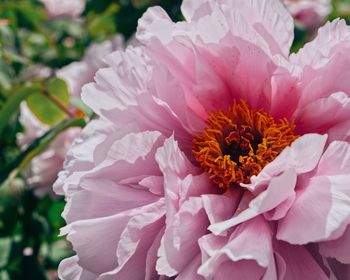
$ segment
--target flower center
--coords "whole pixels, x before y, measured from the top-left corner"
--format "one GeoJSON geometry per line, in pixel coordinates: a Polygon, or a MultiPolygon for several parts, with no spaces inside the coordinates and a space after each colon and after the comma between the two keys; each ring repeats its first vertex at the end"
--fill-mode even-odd
{"type": "Polygon", "coordinates": [[[208,173],[211,180],[220,188],[224,189],[244,183],[249,183],[251,176],[256,175],[269,163],[275,159],[285,147],[289,145],[299,137],[294,134],[294,123],[290,123],[287,119],[281,119],[277,121],[270,115],[261,109],[256,111],[249,108],[244,100],[239,103],[235,102],[231,108],[227,111],[220,111],[210,114],[207,122],[207,126],[202,134],[196,135],[193,140],[193,153],[197,161],[204,170],[208,173]]]}

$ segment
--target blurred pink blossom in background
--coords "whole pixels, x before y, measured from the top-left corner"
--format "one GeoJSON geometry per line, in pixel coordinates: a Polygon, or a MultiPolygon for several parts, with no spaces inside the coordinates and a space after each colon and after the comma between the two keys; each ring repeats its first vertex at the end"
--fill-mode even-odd
{"type": "Polygon", "coordinates": [[[304,28],[309,30],[313,30],[317,28],[322,25],[325,21],[327,17],[332,11],[332,5],[331,0],[283,0],[284,4],[285,4],[295,20],[304,28]]]}
{"type": "Polygon", "coordinates": [[[58,0],[60,1],[54,0],[40,0],[45,6],[46,11],[49,18],[56,18],[61,17],[72,18],[76,18],[80,16],[84,10],[86,2],[85,0],[58,0]]]}

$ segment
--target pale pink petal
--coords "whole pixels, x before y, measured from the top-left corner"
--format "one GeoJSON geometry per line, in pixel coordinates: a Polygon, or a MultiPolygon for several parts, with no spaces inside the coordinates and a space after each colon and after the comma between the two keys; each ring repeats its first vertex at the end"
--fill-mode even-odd
{"type": "Polygon", "coordinates": [[[329,129],[328,133],[329,135],[329,141],[339,140],[348,142],[349,144],[350,142],[350,121],[348,120],[345,121],[337,124],[336,125],[329,129]]]}
{"type": "Polygon", "coordinates": [[[79,260],[77,256],[74,256],[63,260],[60,264],[58,268],[58,275],[59,279],[64,280],[95,280],[98,276],[86,270],[79,266],[78,262],[79,260]]]}
{"type": "Polygon", "coordinates": [[[350,99],[346,93],[342,92],[336,92],[326,97],[318,99],[311,103],[307,105],[295,114],[296,120],[296,125],[299,131],[303,130],[305,131],[318,133],[322,134],[327,132],[333,126],[346,120],[350,118],[350,99]],[[328,118],[331,114],[332,118],[328,118]]]}
{"type": "Polygon", "coordinates": [[[197,198],[193,197],[183,203],[181,207],[174,217],[171,224],[167,223],[166,230],[163,237],[162,244],[158,252],[157,270],[159,274],[170,276],[174,276],[184,270],[187,266],[196,256],[200,252],[197,240],[207,232],[207,226],[209,222],[204,210],[203,207],[201,198],[197,198]]]}
{"type": "Polygon", "coordinates": [[[146,260],[146,271],[145,280],[151,280],[155,279],[160,278],[156,270],[156,266],[155,265],[157,262],[157,256],[158,248],[160,247],[161,243],[161,239],[164,234],[164,228],[162,228],[157,235],[147,253],[146,260]]]}
{"type": "Polygon", "coordinates": [[[256,176],[251,176],[251,184],[241,184],[252,192],[260,192],[262,187],[266,186],[274,176],[278,176],[283,172],[291,168],[296,170],[297,175],[312,171],[317,165],[323,152],[327,139],[327,135],[307,134],[302,136],[293,142],[290,147],[286,147],[276,159],[264,167],[264,169],[256,176]]]}
{"type": "Polygon", "coordinates": [[[104,160],[98,165],[89,171],[86,177],[82,177],[82,179],[90,177],[100,176],[111,179],[117,182],[127,178],[140,176],[144,175],[146,177],[150,175],[159,175],[159,170],[156,165],[147,164],[147,162],[153,161],[156,150],[164,140],[164,137],[158,132],[146,131],[148,132],[136,133],[131,133],[113,142],[110,147],[104,160]],[[133,172],[136,170],[130,170],[131,165],[139,171],[133,172]],[[119,170],[116,174],[115,170],[119,170]]]}
{"type": "Polygon", "coordinates": [[[203,206],[202,199],[194,196],[210,191],[212,186],[206,177],[201,174],[197,175],[199,170],[193,165],[179,149],[176,141],[171,137],[165,141],[164,146],[157,151],[156,158],[161,170],[164,175],[164,191],[166,204],[167,208],[166,213],[166,229],[158,253],[157,270],[159,274],[173,276],[181,272],[187,265],[189,261],[199,253],[199,248],[196,240],[206,232],[209,222],[203,206]]]}
{"type": "MultiPolygon", "coordinates": [[[[262,1],[240,2],[236,4],[240,7],[232,7],[233,3],[225,3],[221,6],[217,3],[211,2],[212,14],[206,16],[197,23],[193,23],[190,28],[186,23],[174,24],[161,8],[150,8],[140,20],[137,34],[139,39],[146,44],[152,57],[166,65],[173,76],[183,84],[186,89],[186,97],[194,106],[193,111],[200,115],[202,110],[193,98],[197,99],[207,110],[212,111],[231,103],[235,99],[243,98],[249,101],[252,107],[259,105],[268,109],[272,108],[273,114],[280,115],[280,107],[276,109],[277,99],[284,103],[290,109],[295,107],[297,95],[292,94],[295,81],[285,69],[279,66],[283,58],[277,59],[275,63],[256,43],[256,38],[260,38],[259,32],[270,41],[271,37],[264,33],[267,27],[273,25],[277,28],[287,29],[276,26],[277,19],[284,16],[291,20],[287,12],[278,1],[262,1]],[[255,11],[257,19],[262,21],[267,20],[263,24],[257,23],[253,27],[247,23],[247,28],[236,34],[234,32],[235,28],[242,27],[241,22],[247,14],[255,11]],[[265,14],[271,10],[266,8],[268,4],[277,5],[270,16],[265,14]],[[275,84],[279,84],[279,95],[275,94],[275,84]],[[243,37],[249,33],[254,43],[243,37]],[[195,31],[202,40],[198,40],[194,35],[195,31]],[[249,78],[252,74],[255,78],[253,83],[249,78]],[[237,8],[236,14],[229,12],[237,8]],[[281,96],[288,97],[288,102],[281,96]],[[225,19],[226,13],[229,19],[225,19]],[[233,28],[229,30],[231,23],[233,28]],[[276,21],[271,21],[272,17],[276,21]],[[261,61],[257,65],[256,61],[261,61]]],[[[292,24],[288,25],[290,31],[292,31],[292,24]]],[[[288,34],[288,32],[281,32],[277,34],[288,34]]]]}
{"type": "Polygon", "coordinates": [[[215,234],[218,234],[232,227],[255,217],[263,213],[271,210],[293,195],[296,182],[296,175],[295,170],[289,169],[281,175],[272,179],[271,182],[264,192],[261,193],[254,199],[249,203],[249,208],[238,213],[233,216],[233,218],[212,225],[207,228],[215,234]]]}
{"type": "Polygon", "coordinates": [[[238,277],[228,279],[260,279],[268,266],[273,252],[271,243],[272,233],[270,227],[261,216],[260,216],[240,225],[233,231],[228,240],[227,237],[215,236],[217,237],[204,238],[200,240],[200,245],[202,252],[205,256],[204,261],[198,272],[202,275],[209,278],[220,274],[221,269],[231,271],[230,277],[238,277]],[[219,239],[218,243],[215,239],[219,239]]]}
{"type": "Polygon", "coordinates": [[[344,43],[349,42],[350,38],[350,30],[345,21],[337,19],[325,25],[318,30],[318,34],[314,40],[308,43],[295,54],[291,54],[290,58],[291,62],[297,66],[302,70],[305,66],[309,66],[315,69],[322,67],[329,62],[330,58],[333,56],[335,48],[340,44],[344,43]]]}
{"type": "Polygon", "coordinates": [[[214,194],[202,195],[203,206],[210,222],[210,224],[214,224],[228,219],[232,217],[234,213],[235,209],[237,209],[241,196],[241,192],[237,189],[229,189],[223,194],[214,194]]]}
{"type": "MultiPolygon", "coordinates": [[[[270,47],[271,53],[275,53],[279,52],[287,56],[293,39],[293,24],[292,19],[287,10],[277,1],[271,1],[267,0],[261,1],[233,1],[221,0],[217,2],[205,0],[199,1],[195,1],[185,0],[181,8],[183,13],[188,21],[209,21],[205,16],[215,13],[216,10],[220,9],[224,16],[223,18],[227,23],[228,28],[236,35],[254,42],[258,39],[252,35],[260,36],[270,47]],[[243,24],[249,24],[251,29],[246,32],[236,33],[243,24]],[[233,23],[235,18],[243,20],[239,25],[233,23]]],[[[212,25],[209,29],[213,29],[212,25]]]]}
{"type": "MultiPolygon", "coordinates": [[[[125,274],[124,267],[128,265],[128,262],[138,249],[137,244],[143,244],[139,246],[151,246],[152,236],[156,236],[159,229],[162,223],[157,222],[164,214],[164,204],[163,199],[149,205],[120,213],[116,215],[100,218],[75,222],[67,226],[63,229],[62,233],[68,232],[68,240],[72,242],[73,248],[76,252],[79,258],[79,265],[98,275],[106,273],[106,275],[117,275],[121,271],[121,275],[125,274]],[[136,238],[135,240],[131,239],[128,243],[130,247],[126,248],[118,242],[123,238],[136,238]],[[131,235],[127,231],[135,228],[135,236],[131,235]],[[144,237],[146,243],[139,241],[140,235],[144,237]],[[121,250],[126,250],[127,254],[121,254],[121,250]]],[[[140,254],[136,254],[137,261],[137,265],[145,267],[145,254],[141,259],[144,261],[140,262],[140,254]]],[[[133,269],[136,275],[140,274],[145,275],[145,268],[143,269],[133,269]]],[[[147,250],[141,250],[146,254],[147,250]]]]}
{"type": "Polygon", "coordinates": [[[349,173],[350,159],[350,151],[349,144],[344,142],[332,142],[320,160],[316,174],[311,175],[311,178],[302,182],[297,190],[297,196],[293,204],[286,215],[279,223],[277,233],[277,238],[293,244],[306,244],[310,242],[322,241],[339,237],[345,229],[348,223],[350,214],[350,206],[349,202],[350,196],[350,191],[348,184],[350,177],[349,173]],[[303,227],[302,231],[296,230],[303,227]]]}
{"type": "Polygon", "coordinates": [[[112,215],[118,213],[152,203],[159,199],[159,197],[151,193],[147,190],[143,190],[139,188],[134,188],[127,185],[120,185],[110,180],[106,179],[102,181],[100,180],[88,179],[83,181],[80,185],[82,189],[72,195],[68,200],[64,211],[62,215],[68,223],[78,220],[90,219],[112,215]],[[91,187],[97,184],[101,185],[98,189],[91,187]],[[89,208],[85,206],[89,204],[89,208]]]}

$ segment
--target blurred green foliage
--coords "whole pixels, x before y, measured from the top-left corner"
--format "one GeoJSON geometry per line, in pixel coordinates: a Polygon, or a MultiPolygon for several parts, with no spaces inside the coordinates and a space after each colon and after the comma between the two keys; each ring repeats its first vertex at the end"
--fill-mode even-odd
{"type": "MultiPolygon", "coordinates": [[[[43,4],[37,0],[0,0],[0,182],[1,186],[0,191],[0,280],[13,279],[57,279],[56,271],[60,260],[72,254],[66,242],[58,236],[59,230],[64,224],[61,215],[65,201],[50,196],[38,197],[28,186],[24,174],[25,169],[32,159],[42,153],[51,142],[64,130],[73,126],[84,126],[86,120],[76,119],[65,110],[71,104],[79,108],[84,108],[79,100],[70,100],[66,83],[55,76],[55,71],[75,61],[81,60],[88,46],[95,42],[101,42],[118,33],[122,34],[127,41],[135,32],[138,20],[148,7],[154,5],[161,5],[175,21],[182,19],[180,8],[181,0],[88,0],[84,11],[79,19],[48,19],[43,4]],[[19,146],[15,138],[18,133],[23,132],[23,128],[19,122],[19,106],[24,100],[39,120],[50,127],[49,131],[34,141],[24,149],[19,146]],[[47,74],[41,76],[40,69],[48,69],[47,74]]],[[[334,0],[333,5],[334,9],[330,19],[340,16],[350,20],[350,0],[334,0]]],[[[296,51],[311,38],[303,29],[296,28],[292,51],[296,51]]]]}

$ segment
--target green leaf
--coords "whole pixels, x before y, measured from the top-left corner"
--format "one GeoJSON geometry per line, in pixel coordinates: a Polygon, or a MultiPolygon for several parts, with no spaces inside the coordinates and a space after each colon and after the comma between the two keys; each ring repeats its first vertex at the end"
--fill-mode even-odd
{"type": "Polygon", "coordinates": [[[61,121],[66,117],[66,114],[62,108],[57,104],[61,104],[63,107],[67,108],[69,104],[69,93],[67,85],[63,80],[56,78],[49,81],[46,92],[39,91],[30,95],[26,100],[28,106],[34,115],[43,123],[48,125],[52,125],[56,124],[61,121]]]}
{"type": "Polygon", "coordinates": [[[84,119],[69,119],[64,121],[57,125],[47,132],[42,136],[33,141],[31,145],[25,150],[12,162],[4,166],[0,166],[0,185],[10,176],[9,180],[15,178],[19,172],[23,171],[25,167],[29,164],[32,159],[44,151],[57,136],[62,132],[67,129],[71,127],[84,127],[86,123],[84,119]]]}
{"type": "Polygon", "coordinates": [[[20,87],[12,93],[10,97],[7,100],[4,105],[1,109],[0,114],[0,135],[1,135],[9,120],[13,114],[19,106],[19,105],[22,101],[23,100],[32,93],[36,91],[36,87],[29,87],[23,88],[25,87],[20,87]]]}

